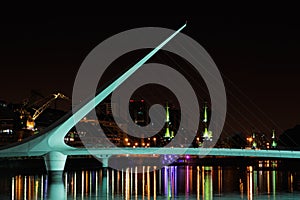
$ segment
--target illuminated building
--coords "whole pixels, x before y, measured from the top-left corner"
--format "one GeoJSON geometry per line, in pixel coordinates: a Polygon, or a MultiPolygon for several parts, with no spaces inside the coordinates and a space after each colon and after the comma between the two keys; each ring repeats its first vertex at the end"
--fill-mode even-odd
{"type": "Polygon", "coordinates": [[[4,101],[0,101],[0,145],[4,145],[8,143],[12,142],[16,140],[15,135],[15,118],[14,114],[12,110],[4,101]]]}
{"type": "Polygon", "coordinates": [[[166,104],[166,119],[165,124],[166,122],[166,128],[164,136],[165,139],[170,139],[171,137],[169,127],[170,123],[169,110],[168,101],[166,104]]]}
{"type": "Polygon", "coordinates": [[[129,106],[129,111],[132,118],[135,123],[141,126],[144,126],[148,124],[149,122],[148,112],[148,108],[146,103],[144,99],[137,100],[133,99],[130,99],[129,106]]]}
{"type": "Polygon", "coordinates": [[[204,108],[203,119],[202,121],[204,125],[203,139],[204,143],[206,141],[212,141],[212,136],[213,138],[212,132],[208,130],[208,109],[206,101],[204,104],[204,108]]]}
{"type": "Polygon", "coordinates": [[[258,148],[257,147],[256,135],[254,132],[252,135],[252,142],[253,140],[252,145],[253,150],[254,149],[258,148]]]}
{"type": "Polygon", "coordinates": [[[273,128],[272,133],[272,141],[271,148],[277,148],[277,141],[275,131],[273,128]]]}

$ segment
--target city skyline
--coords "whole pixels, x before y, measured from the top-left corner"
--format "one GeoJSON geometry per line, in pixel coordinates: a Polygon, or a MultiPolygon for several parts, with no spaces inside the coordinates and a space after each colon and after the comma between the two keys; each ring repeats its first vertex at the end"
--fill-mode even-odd
{"type": "Polygon", "coordinates": [[[272,21],[262,22],[244,21],[234,18],[221,18],[216,16],[196,17],[183,17],[170,17],[161,19],[129,17],[115,20],[108,17],[88,18],[73,17],[48,19],[44,21],[9,21],[3,24],[5,29],[1,34],[1,68],[4,75],[1,79],[1,93],[0,98],[9,102],[17,103],[29,96],[31,89],[37,89],[46,95],[59,91],[71,97],[73,84],[78,69],[85,56],[98,44],[105,39],[115,34],[128,29],[146,26],[155,26],[176,29],[188,19],[188,28],[182,32],[198,41],[207,50],[221,72],[224,80],[228,98],[228,112],[226,124],[229,132],[243,131],[255,129],[265,132],[275,129],[281,132],[300,123],[298,119],[300,96],[297,92],[300,88],[296,81],[299,74],[299,61],[296,54],[300,49],[298,36],[299,30],[295,21],[272,21]]]}

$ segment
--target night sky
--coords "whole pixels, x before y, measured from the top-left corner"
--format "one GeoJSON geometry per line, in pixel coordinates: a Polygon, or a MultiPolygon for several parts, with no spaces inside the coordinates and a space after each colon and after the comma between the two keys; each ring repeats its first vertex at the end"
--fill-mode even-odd
{"type": "Polygon", "coordinates": [[[234,132],[243,132],[248,135],[253,130],[269,133],[274,127],[279,133],[300,123],[300,62],[299,58],[300,46],[300,24],[294,19],[258,19],[217,16],[205,16],[147,17],[124,17],[92,16],[88,17],[71,16],[67,17],[61,17],[34,19],[14,19],[1,21],[0,46],[0,66],[1,72],[0,85],[0,99],[17,104],[30,95],[32,88],[46,95],[56,92],[61,92],[68,96],[72,96],[72,88],[77,71],[86,55],[103,40],[117,33],[133,28],[148,26],[164,27],[176,30],[188,20],[188,25],[182,32],[197,40],[209,53],[221,72],[224,80],[228,98],[228,112],[225,131],[227,135],[234,132]]]}

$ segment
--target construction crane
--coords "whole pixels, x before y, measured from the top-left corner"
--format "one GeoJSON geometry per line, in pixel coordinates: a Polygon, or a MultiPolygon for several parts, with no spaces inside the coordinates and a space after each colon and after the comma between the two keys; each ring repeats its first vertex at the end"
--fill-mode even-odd
{"type": "MultiPolygon", "coordinates": [[[[53,94],[49,96],[44,99],[42,99],[42,101],[45,101],[45,99],[48,100],[41,105],[41,106],[36,109],[37,108],[31,108],[35,111],[33,115],[31,116],[29,112],[25,109],[20,109],[22,110],[21,114],[21,118],[25,117],[27,118],[26,125],[26,129],[30,130],[34,130],[35,126],[35,120],[43,113],[45,109],[49,107],[54,100],[59,98],[64,99],[65,99],[69,100],[70,99],[61,93],[56,93],[58,94],[53,94]]],[[[35,104],[41,103],[41,99],[40,101],[36,102],[35,104]]]]}

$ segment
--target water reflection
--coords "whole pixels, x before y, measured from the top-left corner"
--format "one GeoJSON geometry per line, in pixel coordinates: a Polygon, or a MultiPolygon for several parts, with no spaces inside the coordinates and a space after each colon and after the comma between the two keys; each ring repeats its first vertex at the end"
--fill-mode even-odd
{"type": "MultiPolygon", "coordinates": [[[[47,178],[45,182],[44,177],[44,175],[40,176],[30,176],[24,175],[26,176],[16,175],[18,176],[13,176],[11,179],[11,199],[44,199],[44,198],[46,194],[47,193],[43,192],[48,190],[47,185],[47,178]]],[[[50,188],[49,192],[53,191],[50,188]]],[[[53,186],[56,187],[55,183],[53,186]]],[[[62,186],[63,188],[63,183],[62,186]]]]}
{"type": "MultiPolygon", "coordinates": [[[[136,173],[140,170],[136,167],[123,169],[119,171],[108,169],[72,171],[61,173],[54,173],[47,175],[18,175],[10,177],[8,182],[4,179],[0,179],[0,185],[4,182],[8,183],[9,191],[6,198],[13,199],[97,199],[137,199],[141,199],[145,200],[152,199],[188,199],[209,200],[221,198],[232,195],[237,199],[274,199],[282,194],[285,185],[288,192],[294,192],[295,179],[296,173],[292,172],[283,172],[272,169],[264,169],[248,166],[244,169],[240,169],[217,166],[170,166],[158,169],[148,166],[144,166],[141,173],[136,173]],[[278,190],[282,193],[277,194],[278,190]]],[[[4,194],[1,189],[0,194],[4,194]]]]}
{"type": "Polygon", "coordinates": [[[277,175],[277,171],[275,169],[269,170],[254,170],[252,166],[248,166],[247,169],[247,196],[248,200],[252,200],[254,196],[267,194],[269,199],[272,197],[274,198],[272,199],[276,199],[277,179],[278,179],[277,175]]]}

